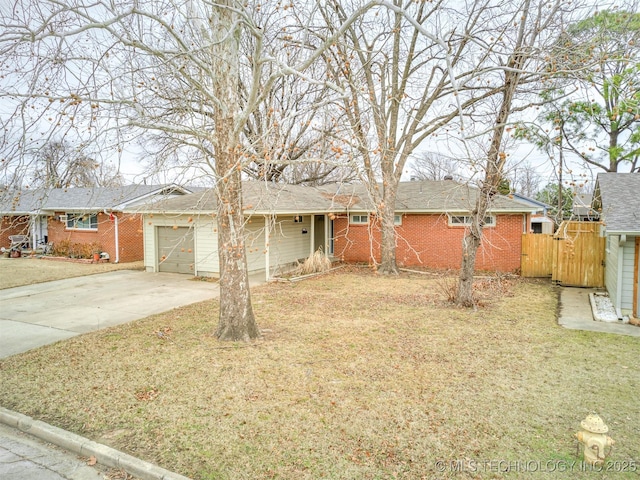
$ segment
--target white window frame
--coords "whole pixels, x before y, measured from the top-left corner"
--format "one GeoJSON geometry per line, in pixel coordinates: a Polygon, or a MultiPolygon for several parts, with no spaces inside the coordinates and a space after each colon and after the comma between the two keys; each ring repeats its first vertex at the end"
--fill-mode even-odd
{"type": "Polygon", "coordinates": [[[69,230],[98,231],[98,214],[96,213],[79,214],[75,213],[66,213],[66,229],[69,230]],[[88,227],[86,220],[81,219],[88,217],[88,227]],[[82,223],[78,224],[78,219],[83,220],[82,223]]]}
{"type": "Polygon", "coordinates": [[[394,217],[394,226],[401,226],[402,224],[402,219],[403,215],[401,214],[395,214],[394,217]]]}
{"type": "Polygon", "coordinates": [[[367,214],[351,214],[349,218],[349,223],[353,225],[367,225],[369,222],[369,215],[367,214]]]}
{"type": "MultiPolygon", "coordinates": [[[[472,222],[472,215],[458,215],[448,214],[448,225],[451,227],[466,227],[471,226],[472,222]],[[458,220],[462,218],[462,221],[458,220]]],[[[496,227],[496,219],[495,215],[485,215],[485,223],[483,227],[496,227]]]]}

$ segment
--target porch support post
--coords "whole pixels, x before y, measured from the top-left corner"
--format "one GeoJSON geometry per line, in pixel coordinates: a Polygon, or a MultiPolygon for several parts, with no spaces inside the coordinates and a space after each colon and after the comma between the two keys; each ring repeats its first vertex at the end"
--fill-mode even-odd
{"type": "Polygon", "coordinates": [[[324,249],[325,257],[329,257],[330,251],[329,253],[330,247],[330,237],[329,233],[330,231],[330,227],[329,222],[331,221],[328,215],[324,213],[324,249]]]}
{"type": "Polygon", "coordinates": [[[30,216],[29,214],[29,220],[30,244],[32,251],[35,251],[37,244],[36,246],[37,241],[36,228],[36,221],[39,221],[39,218],[37,214],[35,215],[31,214],[30,216]]]}
{"type": "Polygon", "coordinates": [[[313,255],[314,251],[315,227],[315,215],[311,213],[310,218],[311,222],[310,229],[310,256],[313,255]]]}

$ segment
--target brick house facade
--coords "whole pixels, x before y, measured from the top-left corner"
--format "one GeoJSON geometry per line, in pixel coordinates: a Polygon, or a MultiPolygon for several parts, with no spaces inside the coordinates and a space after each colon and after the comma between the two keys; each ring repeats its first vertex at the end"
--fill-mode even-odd
{"type": "Polygon", "coordinates": [[[29,235],[29,216],[20,216],[4,216],[0,217],[0,247],[8,248],[11,244],[9,237],[13,235],[29,235]]]}
{"type": "MultiPolygon", "coordinates": [[[[464,226],[451,225],[447,214],[409,214],[401,214],[400,224],[396,226],[397,239],[396,256],[398,265],[408,267],[416,266],[440,269],[460,269],[462,257],[462,241],[466,230],[464,226]]],[[[483,239],[477,255],[476,266],[477,270],[512,272],[519,270],[521,259],[521,244],[523,229],[528,223],[527,214],[495,215],[495,225],[483,228],[483,239]]],[[[381,234],[379,226],[375,219],[366,224],[350,224],[348,215],[339,215],[334,218],[334,256],[348,262],[372,263],[372,258],[379,262],[381,234]]]]}
{"type": "MultiPolygon", "coordinates": [[[[379,263],[381,258],[381,234],[372,199],[362,184],[340,184],[314,187],[258,181],[248,181],[243,184],[243,200],[248,223],[258,224],[257,242],[260,259],[251,265],[257,269],[264,268],[267,278],[285,261],[300,261],[321,248],[326,255],[350,263],[379,263]]],[[[445,180],[401,182],[396,201],[397,264],[408,267],[417,266],[438,269],[460,269],[462,257],[462,243],[478,192],[472,186],[445,180]]],[[[214,191],[203,191],[169,200],[163,204],[155,203],[144,211],[148,218],[144,223],[146,238],[145,266],[148,271],[157,271],[163,263],[167,263],[166,250],[156,243],[159,231],[167,226],[188,227],[188,223],[179,226],[175,221],[196,218],[194,250],[186,265],[196,272],[219,273],[217,263],[217,239],[207,232],[216,231],[210,224],[217,211],[214,191]]],[[[488,212],[481,245],[477,253],[476,268],[485,271],[515,272],[521,268],[522,234],[529,231],[531,214],[537,211],[537,207],[506,196],[496,195],[488,212]]]]}
{"type": "Polygon", "coordinates": [[[113,213],[111,216],[102,212],[97,214],[97,229],[79,229],[67,228],[66,224],[57,219],[65,212],[57,212],[54,216],[48,218],[48,240],[54,244],[64,241],[86,244],[99,244],[102,252],[108,253],[111,261],[128,262],[139,261],[143,259],[144,255],[142,227],[142,214],[113,213]],[[116,251],[116,218],[117,220],[118,249],[116,251]]]}
{"type": "MultiPolygon", "coordinates": [[[[154,229],[148,229],[142,215],[159,213],[188,218],[207,212],[208,222],[216,211],[214,191],[205,190],[189,195],[189,191],[175,186],[132,186],[111,188],[75,189],[55,189],[45,192],[22,194],[17,204],[12,204],[13,219],[26,214],[32,225],[31,237],[33,245],[41,245],[43,240],[52,243],[68,242],[88,245],[97,244],[114,261],[126,262],[144,259],[147,268],[157,268],[163,245],[156,245],[152,240],[154,229]],[[144,252],[145,245],[154,251],[144,252]]],[[[273,264],[265,263],[266,272],[284,257],[299,260],[322,245],[324,252],[344,261],[372,263],[380,261],[380,230],[374,213],[376,209],[363,184],[340,184],[312,187],[249,180],[242,186],[246,215],[264,219],[278,219],[278,231],[268,231],[272,238],[280,241],[281,248],[273,264]],[[300,218],[312,223],[303,225],[300,218]]],[[[459,269],[461,262],[462,242],[478,191],[470,185],[445,180],[437,181],[402,182],[399,186],[396,202],[397,261],[400,266],[419,266],[441,269],[459,269]]],[[[530,215],[536,211],[535,207],[505,196],[495,196],[488,214],[482,243],[477,255],[476,265],[479,270],[512,272],[520,269],[521,253],[521,235],[530,229],[530,215]]],[[[215,239],[209,238],[215,231],[208,236],[200,237],[193,248],[197,258],[216,259],[218,254],[215,239]]],[[[265,250],[269,250],[272,243],[274,253],[277,242],[263,240],[265,250]]],[[[210,231],[208,224],[202,227],[202,232],[210,231]]]]}
{"type": "Polygon", "coordinates": [[[79,253],[83,256],[99,251],[108,253],[110,261],[127,262],[138,261],[144,259],[143,226],[143,215],[137,211],[140,203],[183,195],[191,191],[170,183],[169,185],[129,185],[113,187],[101,187],[28,190],[0,197],[0,217],[2,221],[0,232],[0,246],[6,247],[10,246],[9,235],[23,234],[29,236],[30,248],[41,248],[48,244],[53,244],[53,249],[74,255],[79,253]],[[63,248],[66,244],[75,246],[75,253],[63,248]]]}

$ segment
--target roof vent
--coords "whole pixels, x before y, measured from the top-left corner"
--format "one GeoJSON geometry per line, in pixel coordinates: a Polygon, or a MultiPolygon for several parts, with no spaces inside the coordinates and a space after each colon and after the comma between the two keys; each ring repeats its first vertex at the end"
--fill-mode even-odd
{"type": "Polygon", "coordinates": [[[448,174],[449,175],[445,175],[443,179],[444,180],[453,180],[453,176],[448,174]]]}

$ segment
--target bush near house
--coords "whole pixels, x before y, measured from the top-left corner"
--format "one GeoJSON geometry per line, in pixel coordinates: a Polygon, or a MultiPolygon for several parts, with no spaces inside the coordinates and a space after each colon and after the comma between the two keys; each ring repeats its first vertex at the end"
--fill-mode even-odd
{"type": "Polygon", "coordinates": [[[77,243],[66,240],[62,240],[54,244],[52,252],[54,256],[73,258],[88,259],[92,258],[94,253],[100,253],[102,249],[101,245],[97,242],[85,243],[77,243]]]}

